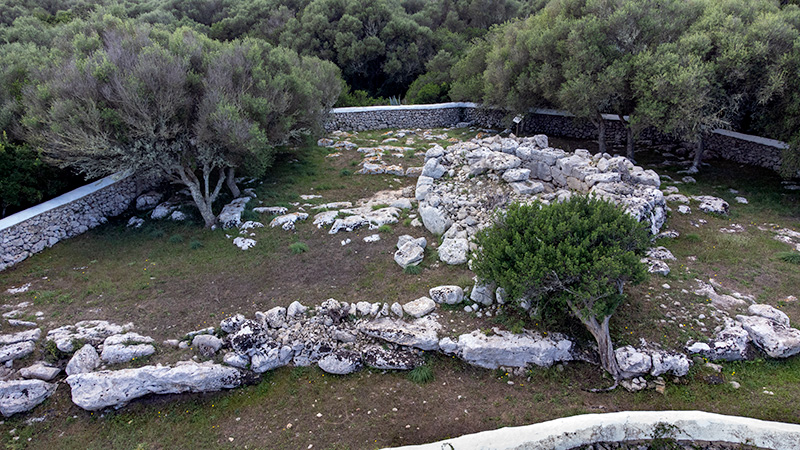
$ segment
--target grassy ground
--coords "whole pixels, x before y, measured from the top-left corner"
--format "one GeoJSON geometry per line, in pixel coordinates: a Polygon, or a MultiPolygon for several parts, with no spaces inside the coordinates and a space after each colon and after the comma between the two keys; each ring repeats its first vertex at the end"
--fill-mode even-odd
{"type": "MultiPolygon", "coordinates": [[[[149,397],[115,412],[89,414],[70,403],[68,385],[60,385],[55,396],[29,414],[16,416],[0,424],[0,438],[8,448],[275,448],[358,449],[426,442],[488,429],[532,423],[575,414],[636,409],[694,409],[800,423],[799,359],[724,364],[721,375],[697,364],[684,380],[669,380],[665,395],[649,390],[633,394],[620,390],[604,395],[583,390],[608,384],[597,367],[578,362],[516,376],[471,367],[449,357],[428,355],[435,380],[426,384],[414,384],[405,373],[368,371],[345,377],[326,375],[314,368],[283,368],[265,375],[256,384],[222,394],[149,397]],[[740,382],[737,390],[719,380],[740,382]],[[43,422],[27,422],[42,416],[43,422]]],[[[379,243],[367,244],[361,238],[377,231],[332,235],[303,221],[294,232],[267,228],[255,230],[257,245],[246,253],[233,246],[225,230],[208,231],[191,224],[151,223],[139,230],[125,229],[125,217],[38,254],[0,275],[0,288],[32,283],[31,291],[18,295],[0,294],[7,305],[29,300],[35,305],[26,311],[46,313],[41,325],[47,329],[85,319],[105,318],[118,323],[133,322],[137,331],[160,340],[178,338],[190,330],[218,324],[220,319],[236,312],[252,317],[254,312],[296,300],[312,305],[331,297],[341,301],[411,301],[439,284],[471,285],[471,273],[464,268],[433,263],[429,254],[419,275],[404,274],[391,258],[398,235],[407,234],[438,240],[421,228],[411,228],[408,212],[399,223],[383,230],[379,243]],[[289,248],[303,242],[309,249],[296,255],[289,248]],[[350,237],[353,242],[343,247],[340,240],[350,237]]],[[[678,184],[681,193],[719,195],[731,203],[730,217],[708,216],[695,207],[689,217],[672,212],[665,227],[681,232],[680,238],[662,241],[679,259],[670,263],[673,273],[630,289],[630,299],[612,319],[612,333],[617,345],[638,343],[640,338],[679,349],[688,339],[713,335],[714,322],[696,320],[698,314],[710,314],[707,300],[690,293],[695,279],[714,279],[727,290],[753,295],[758,301],[780,307],[794,320],[800,313],[800,304],[783,300],[800,287],[800,267],[775,257],[790,247],[774,240],[771,231],[758,229],[765,224],[800,229],[799,194],[781,191],[780,180],[772,173],[716,161],[696,177],[698,184],[678,184]],[[734,222],[745,226],[745,233],[725,236],[717,230],[734,222]],[[747,197],[749,205],[735,204],[734,195],[747,197]]],[[[414,184],[414,178],[355,175],[362,155],[352,150],[330,158],[331,150],[311,147],[280,156],[270,176],[255,187],[265,206],[292,206],[304,193],[324,196],[309,202],[355,201],[383,189],[397,189],[414,184]]],[[[439,311],[448,334],[455,335],[478,328],[536,326],[513,314],[486,319],[455,309],[439,311]]],[[[420,166],[429,141],[417,138],[402,159],[385,155],[385,162],[420,166]]],[[[163,350],[139,365],[192,357],[192,352],[163,350]]],[[[349,138],[362,146],[379,144],[383,132],[370,132],[349,138]]],[[[655,166],[661,158],[642,153],[640,163],[655,166]]],[[[681,179],[674,169],[658,168],[659,172],[681,179]]],[[[558,147],[588,144],[553,140],[558,147]]],[[[464,139],[464,130],[448,132],[464,139]]]]}

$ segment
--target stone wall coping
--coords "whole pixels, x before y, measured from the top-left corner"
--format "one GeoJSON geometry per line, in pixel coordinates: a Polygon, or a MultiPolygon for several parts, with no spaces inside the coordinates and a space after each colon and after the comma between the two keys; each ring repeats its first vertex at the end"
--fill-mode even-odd
{"type": "Polygon", "coordinates": [[[780,149],[788,149],[789,145],[782,141],[767,138],[758,136],[745,134],[722,129],[715,129],[713,133],[737,139],[751,142],[780,149]]]}
{"type": "MultiPolygon", "coordinates": [[[[479,108],[480,104],[469,102],[450,102],[446,103],[411,105],[393,105],[361,107],[352,107],[334,108],[330,110],[331,114],[361,113],[380,111],[403,111],[448,109],[459,108],[479,108]]],[[[721,129],[714,129],[713,133],[780,149],[785,149],[790,148],[788,144],[778,140],[752,135],[721,129]]],[[[536,114],[569,117],[574,117],[574,114],[561,110],[542,108],[532,108],[529,113],[536,114]]],[[[615,114],[602,114],[603,120],[616,121],[621,121],[620,115],[615,114]]],[[[626,121],[628,116],[622,116],[626,121]]]]}
{"type": "Polygon", "coordinates": [[[478,105],[474,103],[466,102],[449,102],[447,103],[426,104],[412,105],[387,105],[379,106],[357,107],[347,107],[333,108],[329,111],[333,114],[358,113],[364,112],[385,111],[429,110],[463,108],[476,108],[478,105]]]}
{"type": "Polygon", "coordinates": [[[52,199],[9,216],[0,220],[0,231],[17,225],[38,215],[68,204],[92,194],[116,183],[130,176],[132,173],[125,173],[122,172],[113,174],[96,181],[75,189],[52,199]]]}
{"type": "Polygon", "coordinates": [[[660,424],[674,425],[674,434],[667,428],[663,437],[670,437],[677,440],[734,443],[740,443],[766,449],[781,449],[800,448],[800,425],[768,421],[736,416],[730,416],[700,411],[627,411],[621,412],[572,416],[526,426],[506,428],[472,434],[428,444],[399,447],[394,450],[438,450],[445,449],[468,450],[490,450],[515,449],[538,450],[566,450],[590,443],[635,441],[653,439],[653,429],[660,424]]]}

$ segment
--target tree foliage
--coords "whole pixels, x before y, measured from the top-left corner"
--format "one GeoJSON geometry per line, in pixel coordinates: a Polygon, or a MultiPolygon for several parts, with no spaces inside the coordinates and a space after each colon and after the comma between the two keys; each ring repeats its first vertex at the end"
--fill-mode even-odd
{"type": "Polygon", "coordinates": [[[499,215],[494,226],[482,231],[476,238],[478,249],[473,258],[472,268],[482,280],[495,282],[506,290],[509,298],[531,302],[533,312],[537,314],[562,316],[569,314],[581,321],[596,339],[603,367],[617,379],[622,375],[616,363],[608,327],[610,317],[625,299],[623,288],[625,284],[636,284],[646,279],[646,271],[640,259],[649,241],[646,227],[614,205],[601,200],[574,195],[570,200],[559,204],[512,204],[505,213],[499,215]]]}
{"type": "Polygon", "coordinates": [[[72,43],[91,41],[96,42],[67,56],[58,64],[42,70],[36,84],[27,85],[23,94],[26,109],[23,122],[29,141],[36,144],[55,162],[93,176],[128,170],[143,174],[157,174],[188,187],[207,225],[214,224],[212,206],[226,180],[232,180],[234,170],[247,160],[249,167],[266,166],[276,146],[295,141],[318,129],[321,118],[333,104],[340,91],[338,71],[332,64],[253,40],[220,43],[184,27],[169,33],[161,28],[117,20],[93,35],[77,34],[72,43]]]}

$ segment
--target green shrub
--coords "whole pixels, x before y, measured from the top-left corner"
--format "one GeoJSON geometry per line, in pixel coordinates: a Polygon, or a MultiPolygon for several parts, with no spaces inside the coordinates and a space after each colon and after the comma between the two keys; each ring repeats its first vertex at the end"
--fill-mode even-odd
{"type": "Polygon", "coordinates": [[[776,256],[781,260],[789,263],[796,264],[800,264],[800,252],[779,252],[776,256]]]}
{"type": "Polygon", "coordinates": [[[413,382],[417,384],[425,384],[433,381],[435,377],[433,371],[429,366],[425,365],[421,365],[411,370],[408,374],[408,379],[413,382]]]}
{"type": "Polygon", "coordinates": [[[387,224],[385,224],[378,227],[377,231],[380,233],[390,233],[392,232],[392,228],[387,224]]]}
{"type": "Polygon", "coordinates": [[[421,273],[422,269],[419,265],[409,265],[404,268],[403,271],[406,274],[413,275],[417,275],[421,273]]]}
{"type": "Polygon", "coordinates": [[[309,249],[308,245],[302,242],[295,242],[289,245],[289,249],[292,254],[300,254],[308,251],[309,249]]]}
{"type": "Polygon", "coordinates": [[[613,204],[600,200],[576,195],[566,202],[544,205],[539,203],[510,205],[505,215],[498,215],[496,223],[478,234],[476,239],[479,249],[473,259],[473,270],[482,281],[493,281],[506,290],[509,299],[528,300],[539,315],[566,318],[571,316],[581,321],[594,337],[598,344],[602,366],[618,380],[622,374],[616,362],[608,326],[611,315],[624,300],[623,287],[626,283],[636,284],[646,280],[647,273],[640,259],[649,243],[649,235],[645,226],[613,204]]]}
{"type": "Polygon", "coordinates": [[[167,240],[171,243],[176,244],[184,242],[184,240],[183,236],[179,234],[174,234],[176,235],[173,235],[167,240]]]}
{"type": "Polygon", "coordinates": [[[195,250],[202,248],[204,245],[201,241],[197,240],[192,240],[189,245],[190,249],[195,250]]]}
{"type": "Polygon", "coordinates": [[[386,204],[381,203],[383,204],[378,204],[372,205],[371,209],[374,211],[385,208],[389,206],[390,205],[386,204]]]}
{"type": "Polygon", "coordinates": [[[351,170],[347,169],[342,169],[340,172],[340,176],[350,176],[354,173],[351,170]]]}

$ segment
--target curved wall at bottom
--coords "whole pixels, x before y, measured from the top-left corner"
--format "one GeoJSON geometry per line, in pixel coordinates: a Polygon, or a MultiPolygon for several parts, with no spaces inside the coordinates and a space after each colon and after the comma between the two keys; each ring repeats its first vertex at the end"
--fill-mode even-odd
{"type": "Polygon", "coordinates": [[[758,448],[779,450],[800,449],[800,425],[723,415],[699,411],[628,411],[622,412],[573,416],[531,425],[481,432],[428,444],[399,447],[394,450],[440,450],[444,449],[465,450],[569,450],[583,445],[605,442],[619,442],[649,440],[654,437],[654,431],[658,429],[666,431],[663,436],[680,441],[713,442],[750,445],[758,448]]]}

